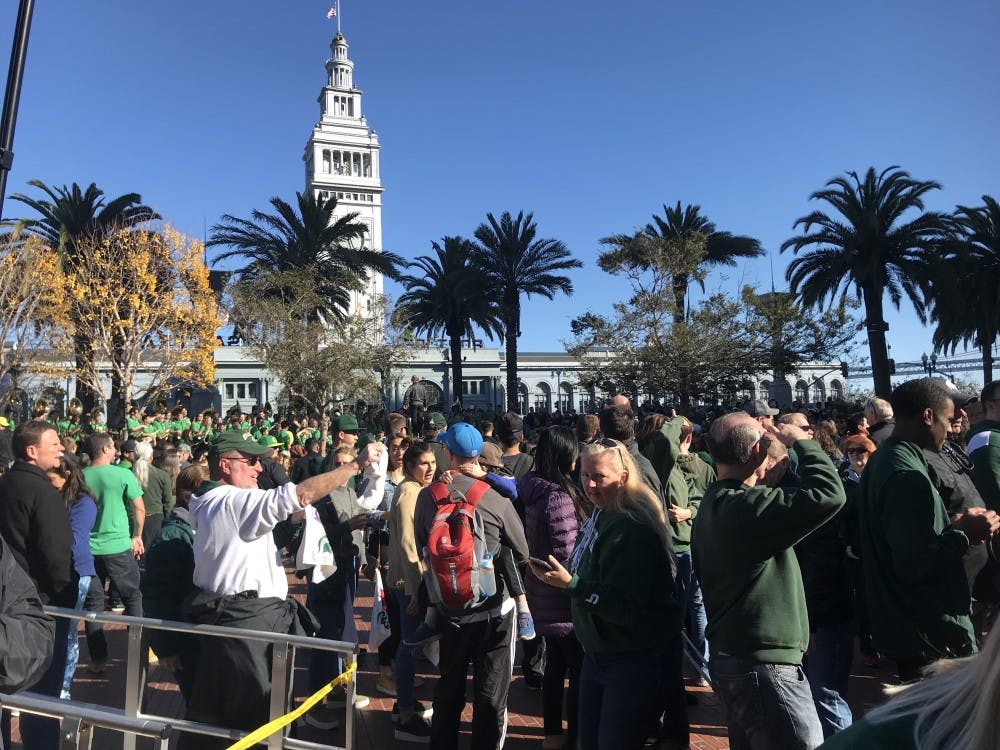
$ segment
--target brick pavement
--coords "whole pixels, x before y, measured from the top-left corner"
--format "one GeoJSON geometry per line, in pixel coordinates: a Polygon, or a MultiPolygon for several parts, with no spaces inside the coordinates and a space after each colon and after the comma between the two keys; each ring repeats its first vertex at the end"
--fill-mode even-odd
{"type": "MultiPolygon", "coordinates": [[[[394,740],[390,718],[393,699],[380,696],[375,690],[377,664],[375,655],[362,654],[359,664],[358,688],[360,693],[371,697],[370,706],[357,712],[357,749],[419,746],[394,740]]],[[[121,708],[124,698],[124,657],[126,644],[124,630],[108,628],[110,651],[114,658],[109,660],[107,672],[102,675],[90,675],[86,669],[88,658],[85,641],[81,634],[81,659],[74,683],[73,696],[77,700],[121,708]]],[[[505,747],[511,750],[537,750],[541,745],[541,695],[526,689],[519,668],[515,668],[510,694],[509,733],[505,747]]],[[[689,690],[698,696],[698,705],[690,709],[692,736],[691,747],[700,750],[728,748],[723,714],[718,701],[709,688],[696,687],[689,682],[689,690]]],[[[149,712],[168,717],[180,717],[183,713],[183,702],[170,674],[166,669],[153,665],[151,669],[148,696],[149,712]]],[[[856,661],[851,683],[850,699],[857,716],[880,701],[881,684],[892,679],[888,669],[872,670],[856,661]]],[[[356,604],[355,614],[361,642],[367,642],[367,620],[371,605],[371,585],[363,581],[356,604]]],[[[306,739],[343,745],[343,730],[324,732],[310,728],[299,728],[296,735],[306,739]]],[[[433,666],[425,662],[418,662],[418,672],[428,678],[425,686],[416,689],[417,698],[427,703],[431,702],[434,680],[433,666]]],[[[94,748],[98,750],[118,750],[121,746],[120,736],[99,730],[95,733],[94,748]]],[[[467,705],[463,715],[462,736],[468,739],[471,723],[471,706],[467,705]]],[[[302,667],[296,670],[296,684],[305,682],[302,667]]],[[[302,593],[297,585],[292,591],[299,597],[302,593]]]]}

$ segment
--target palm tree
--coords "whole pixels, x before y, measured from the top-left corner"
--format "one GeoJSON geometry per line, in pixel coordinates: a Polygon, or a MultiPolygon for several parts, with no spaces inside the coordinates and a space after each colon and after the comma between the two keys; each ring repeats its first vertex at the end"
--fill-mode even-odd
{"type": "Polygon", "coordinates": [[[839,290],[842,298],[852,286],[864,302],[875,392],[878,397],[888,398],[891,391],[883,302],[886,291],[897,310],[904,293],[909,297],[922,323],[926,320],[925,307],[933,258],[947,235],[946,218],[937,212],[924,212],[923,195],[941,187],[934,181],[916,181],[896,165],[878,173],[871,166],[862,180],[854,171],[828,181],[824,189],[814,192],[809,198],[824,201],[837,211],[833,216],[817,210],[796,220],[794,228],[802,227],[803,234],[791,238],[782,244],[781,251],[792,247],[794,254],[807,247],[814,248],[791,262],[786,273],[792,292],[798,294],[805,307],[822,306],[829,294],[832,302],[839,290]],[[903,221],[904,213],[920,212],[909,221],[903,221]]]}
{"type": "Polygon", "coordinates": [[[471,263],[476,247],[471,241],[461,237],[445,236],[440,243],[431,243],[436,256],[421,256],[408,266],[418,272],[400,279],[406,290],[397,303],[397,311],[410,326],[431,336],[443,330],[449,341],[452,375],[453,402],[460,401],[462,381],[462,338],[474,336],[474,325],[490,335],[500,335],[503,329],[496,310],[489,297],[483,294],[484,281],[481,274],[471,263]]]}
{"type": "Polygon", "coordinates": [[[325,303],[312,312],[311,319],[337,323],[345,320],[349,309],[351,292],[363,290],[370,274],[377,273],[396,279],[402,259],[395,254],[366,248],[364,244],[367,227],[354,211],[334,218],[337,202],[336,197],[323,198],[310,193],[296,193],[297,210],[279,197],[270,198],[275,214],[254,210],[249,220],[225,214],[220,223],[212,226],[208,246],[227,246],[233,248],[216,256],[212,265],[229,258],[240,257],[248,262],[239,275],[242,281],[257,281],[275,272],[308,271],[312,277],[315,288],[325,303]]]}
{"type": "Polygon", "coordinates": [[[955,350],[959,343],[981,347],[984,384],[993,380],[992,350],[1000,331],[1000,204],[989,195],[983,195],[984,206],[973,208],[958,206],[952,221],[956,240],[948,245],[939,267],[947,273],[935,282],[931,317],[938,323],[933,335],[934,347],[955,350]]]}
{"type": "MultiPolygon", "coordinates": [[[[76,182],[68,187],[51,188],[41,181],[33,180],[27,183],[46,194],[47,199],[15,194],[10,197],[33,209],[40,217],[18,219],[3,222],[4,226],[12,226],[11,237],[16,238],[23,232],[38,237],[57,251],[63,267],[71,269],[78,261],[85,242],[104,239],[123,229],[133,228],[162,217],[143,203],[139,193],[128,193],[105,202],[104,193],[93,182],[84,190],[76,182]]],[[[84,317],[78,309],[71,314],[74,321],[74,350],[77,372],[92,370],[93,348],[93,332],[82,325],[84,317]]],[[[76,394],[88,412],[95,404],[97,395],[91,387],[77,378],[76,394]]]]}
{"type": "MultiPolygon", "coordinates": [[[[700,213],[700,206],[689,204],[682,209],[679,200],[674,208],[663,205],[664,217],[653,215],[653,222],[647,225],[642,232],[649,238],[666,242],[684,245],[691,243],[703,244],[701,260],[694,260],[695,271],[693,275],[704,292],[703,272],[707,267],[720,265],[735,266],[738,258],[750,258],[762,256],[764,251],[757,239],[747,236],[741,236],[717,230],[714,224],[700,213]]],[[[693,273],[686,270],[678,270],[672,276],[672,287],[675,305],[674,322],[683,322],[686,318],[686,297],[693,273]]]]}
{"type": "Polygon", "coordinates": [[[572,257],[563,242],[553,239],[536,239],[537,229],[532,212],[525,215],[522,210],[514,219],[509,212],[503,212],[499,221],[491,214],[487,214],[487,220],[476,229],[475,236],[479,243],[473,262],[484,272],[488,287],[483,290],[500,308],[506,358],[506,389],[508,409],[516,411],[518,402],[517,379],[517,339],[521,333],[521,296],[539,295],[551,300],[558,291],[570,296],[574,288],[569,278],[559,272],[582,267],[582,263],[572,257]]]}

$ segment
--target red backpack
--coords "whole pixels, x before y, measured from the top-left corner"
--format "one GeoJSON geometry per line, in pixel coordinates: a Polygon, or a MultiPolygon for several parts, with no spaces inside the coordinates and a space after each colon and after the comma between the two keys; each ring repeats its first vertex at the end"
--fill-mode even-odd
{"type": "Polygon", "coordinates": [[[488,552],[482,519],[475,506],[490,487],[485,481],[477,480],[465,494],[441,481],[431,484],[429,490],[438,509],[430,528],[424,553],[426,566],[425,579],[430,600],[451,616],[460,616],[465,610],[478,605],[485,596],[481,589],[481,577],[494,575],[493,570],[481,568],[484,554],[488,552]]]}

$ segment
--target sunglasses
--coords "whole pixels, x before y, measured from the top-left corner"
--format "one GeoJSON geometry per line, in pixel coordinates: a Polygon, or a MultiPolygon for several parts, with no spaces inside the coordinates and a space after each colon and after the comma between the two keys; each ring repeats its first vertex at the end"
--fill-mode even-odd
{"type": "Polygon", "coordinates": [[[617,440],[606,438],[602,438],[596,441],[596,444],[606,448],[613,448],[617,450],[619,459],[624,467],[626,465],[623,457],[621,451],[622,444],[617,440]]]}
{"type": "Polygon", "coordinates": [[[224,460],[231,461],[237,461],[244,462],[250,467],[258,466],[260,463],[260,458],[256,456],[251,457],[224,457],[223,461],[224,460]]]}

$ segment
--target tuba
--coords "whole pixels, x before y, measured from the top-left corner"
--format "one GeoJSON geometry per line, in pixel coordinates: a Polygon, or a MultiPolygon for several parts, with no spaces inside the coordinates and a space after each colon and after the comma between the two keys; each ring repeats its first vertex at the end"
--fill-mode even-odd
{"type": "Polygon", "coordinates": [[[80,417],[83,413],[83,402],[78,398],[74,397],[70,399],[67,409],[69,415],[80,417]]]}
{"type": "Polygon", "coordinates": [[[32,414],[35,418],[43,416],[50,411],[50,407],[45,399],[39,398],[35,403],[32,414]]]}

